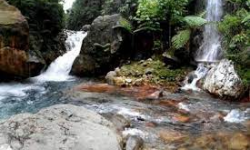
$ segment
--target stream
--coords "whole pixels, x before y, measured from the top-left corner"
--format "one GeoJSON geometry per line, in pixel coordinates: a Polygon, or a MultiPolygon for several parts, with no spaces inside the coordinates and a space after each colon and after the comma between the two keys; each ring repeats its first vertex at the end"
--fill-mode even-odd
{"type": "MultiPolygon", "coordinates": [[[[81,42],[86,36],[86,33],[79,31],[66,31],[68,35],[67,43],[69,50],[67,53],[59,57],[42,73],[38,76],[26,80],[21,83],[0,83],[0,119],[6,119],[16,114],[29,112],[33,114],[43,108],[58,104],[73,104],[85,107],[105,116],[112,120],[112,117],[121,116],[125,120],[131,124],[122,131],[122,136],[133,135],[140,136],[144,141],[144,146],[150,150],[154,149],[161,150],[182,148],[195,149],[210,149],[214,146],[219,149],[224,149],[225,145],[228,146],[231,140],[236,141],[236,146],[241,146],[245,144],[249,144],[248,139],[250,132],[250,103],[234,103],[213,98],[206,93],[201,91],[197,92],[183,91],[176,93],[171,93],[164,91],[163,97],[159,99],[149,99],[145,98],[139,100],[137,96],[129,93],[127,94],[122,91],[127,89],[120,89],[115,87],[113,91],[106,92],[105,90],[98,91],[86,91],[77,89],[78,86],[91,86],[95,87],[101,84],[103,89],[107,88],[105,84],[100,81],[91,79],[81,79],[69,75],[74,60],[80,52],[81,42]]],[[[132,88],[130,92],[154,94],[150,90],[146,89],[140,91],[136,88],[132,88]]],[[[114,121],[115,126],[121,122],[114,121]]]]}
{"type": "MultiPolygon", "coordinates": [[[[179,93],[170,93],[165,91],[163,98],[155,100],[139,100],[132,96],[125,95],[121,92],[117,91],[113,92],[93,92],[77,90],[73,88],[81,83],[81,86],[90,85],[94,86],[100,84],[100,81],[96,81],[89,79],[79,79],[75,78],[68,81],[63,81],[59,82],[51,81],[41,82],[27,81],[23,83],[16,83],[0,84],[1,101],[0,110],[0,118],[3,119],[19,113],[29,112],[34,113],[43,108],[57,104],[72,104],[85,107],[105,116],[109,114],[113,115],[120,115],[132,124],[121,132],[125,135],[137,135],[143,138],[145,146],[151,149],[175,149],[179,147],[197,147],[197,140],[204,140],[201,142],[207,142],[207,147],[211,147],[211,144],[216,144],[216,147],[223,146],[226,142],[230,141],[233,135],[241,135],[248,136],[250,132],[250,104],[246,103],[234,103],[215,99],[205,93],[198,93],[194,92],[190,93],[183,92],[179,93]]],[[[118,121],[113,124],[119,124],[118,121]]]]}
{"type": "MultiPolygon", "coordinates": [[[[139,136],[143,139],[145,149],[152,150],[166,150],[173,149],[184,150],[189,149],[193,150],[216,149],[249,149],[250,145],[249,141],[250,133],[250,104],[225,101],[214,98],[201,90],[197,89],[192,92],[188,91],[182,91],[175,93],[170,93],[165,90],[162,98],[158,99],[140,99],[132,94],[125,94],[121,91],[126,89],[117,89],[110,92],[102,91],[85,91],[75,88],[78,86],[97,86],[104,83],[98,80],[77,78],[69,75],[73,62],[80,52],[82,40],[86,37],[87,33],[79,31],[66,31],[68,36],[66,43],[68,48],[68,52],[54,61],[48,68],[48,69],[36,77],[31,78],[19,83],[0,83],[0,119],[6,119],[14,115],[21,113],[35,113],[43,108],[58,104],[73,104],[85,107],[98,113],[104,116],[112,116],[110,117],[120,116],[132,125],[126,127],[121,133],[125,137],[128,135],[135,135],[139,136]]],[[[218,55],[219,43],[215,43],[212,54],[209,55],[209,58],[205,58],[203,54],[199,54],[198,60],[213,61],[218,55]]],[[[196,72],[199,76],[199,80],[207,71],[201,64],[196,72]]],[[[191,89],[195,89],[197,80],[183,88],[191,89]]],[[[214,38],[214,36],[219,36],[217,32],[211,37],[218,42],[218,38],[214,38]]],[[[216,30],[210,26],[206,26],[207,30],[216,30]]],[[[204,43],[203,47],[211,46],[211,43],[204,43]]],[[[132,93],[139,89],[133,88],[132,93]]],[[[116,125],[121,123],[119,122],[112,122],[116,125]]],[[[216,9],[220,18],[220,11],[216,9]]],[[[147,92],[147,89],[138,92],[147,92]]],[[[148,91],[149,95],[154,94],[148,91]]],[[[201,48],[206,50],[210,48],[201,48]]],[[[101,88],[107,88],[106,86],[101,88]]]]}

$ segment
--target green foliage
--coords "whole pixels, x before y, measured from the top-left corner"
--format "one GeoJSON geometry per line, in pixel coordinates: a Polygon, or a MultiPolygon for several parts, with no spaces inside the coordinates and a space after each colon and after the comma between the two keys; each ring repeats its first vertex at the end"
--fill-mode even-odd
{"type": "Polygon", "coordinates": [[[139,4],[136,15],[136,19],[140,25],[140,27],[144,27],[159,28],[160,26],[160,22],[167,21],[168,21],[172,24],[174,24],[180,21],[181,17],[185,14],[186,10],[186,7],[189,1],[187,0],[177,0],[179,1],[173,0],[139,0],[139,4]]]}
{"type": "Polygon", "coordinates": [[[188,29],[186,30],[179,31],[177,35],[173,36],[172,40],[172,44],[174,45],[172,45],[174,49],[179,49],[185,46],[188,41],[189,41],[191,34],[191,30],[188,29]]]}
{"type": "Polygon", "coordinates": [[[72,8],[69,14],[67,22],[67,28],[71,29],[72,30],[79,30],[81,29],[83,25],[90,24],[91,24],[94,19],[98,16],[101,15],[101,11],[103,3],[102,1],[90,0],[76,0],[73,4],[72,8]]]}
{"type": "Polygon", "coordinates": [[[183,17],[185,18],[183,19],[186,24],[191,28],[194,28],[202,26],[206,24],[207,22],[207,20],[201,17],[197,16],[185,16],[187,17],[183,17]]]}
{"type": "Polygon", "coordinates": [[[223,47],[226,51],[227,57],[235,62],[236,68],[245,85],[249,87],[250,83],[250,35],[250,0],[229,0],[229,2],[233,4],[231,5],[237,6],[235,11],[231,12],[231,14],[226,14],[223,19],[219,24],[219,29],[220,31],[223,35],[223,47]]]}
{"type": "Polygon", "coordinates": [[[50,50],[56,50],[58,49],[54,49],[54,45],[56,42],[54,39],[62,29],[64,26],[64,13],[63,8],[61,4],[59,4],[60,0],[8,0],[9,3],[17,7],[27,19],[29,24],[30,32],[30,48],[34,50],[41,50],[41,49],[45,51],[50,50]]]}
{"type": "Polygon", "coordinates": [[[108,15],[112,14],[119,13],[125,18],[129,20],[132,20],[134,13],[135,15],[138,0],[76,0],[74,3],[72,8],[69,14],[67,26],[68,28],[73,30],[77,30],[81,29],[82,26],[87,24],[91,24],[93,20],[97,17],[101,15],[108,15]]]}
{"type": "Polygon", "coordinates": [[[206,24],[207,22],[208,21],[202,18],[203,17],[195,16],[185,16],[187,17],[183,17],[184,27],[185,29],[180,31],[174,36],[172,38],[171,43],[172,41],[172,45],[171,49],[174,50],[179,49],[185,46],[189,41],[191,37],[192,30],[193,30],[202,26],[206,24]]]}
{"type": "Polygon", "coordinates": [[[150,82],[155,83],[173,82],[177,82],[177,80],[184,79],[186,74],[185,70],[183,69],[178,69],[172,70],[167,67],[162,61],[158,60],[152,60],[151,59],[147,60],[138,62],[132,62],[131,64],[125,65],[121,67],[120,76],[123,76],[133,78],[142,78],[150,74],[147,78],[148,78],[150,82]]]}
{"type": "Polygon", "coordinates": [[[102,7],[102,13],[103,15],[106,14],[120,13],[122,16],[130,20],[132,20],[137,8],[138,2],[137,4],[138,0],[106,0],[103,6],[102,7]]]}
{"type": "Polygon", "coordinates": [[[130,22],[126,19],[122,17],[121,17],[119,21],[120,25],[126,29],[130,32],[132,32],[132,28],[133,28],[130,22]]]}
{"type": "Polygon", "coordinates": [[[242,51],[247,48],[246,47],[250,46],[250,22],[249,15],[250,17],[250,12],[245,9],[241,9],[232,14],[228,14],[224,17],[222,22],[219,25],[219,30],[223,33],[224,39],[224,49],[225,49],[229,50],[226,52],[231,53],[233,53],[242,51]]]}

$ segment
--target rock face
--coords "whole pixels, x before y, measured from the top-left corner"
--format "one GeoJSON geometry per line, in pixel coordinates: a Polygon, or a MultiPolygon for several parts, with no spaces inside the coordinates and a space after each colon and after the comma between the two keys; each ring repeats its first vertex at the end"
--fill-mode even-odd
{"type": "Polygon", "coordinates": [[[228,60],[224,59],[216,66],[212,67],[212,69],[210,70],[205,78],[203,86],[203,89],[206,90],[212,94],[216,95],[220,97],[237,98],[242,94],[243,88],[243,84],[241,80],[237,74],[234,68],[233,62],[228,60]]]}
{"type": "MultiPolygon", "coordinates": [[[[29,45],[29,27],[27,21],[17,8],[8,4],[8,3],[3,0],[0,0],[0,70],[1,74],[6,74],[11,76],[24,77],[28,77],[31,73],[36,72],[38,66],[43,67],[40,63],[41,62],[33,61],[35,59],[29,59],[29,53],[28,55],[29,45]]],[[[41,71],[40,70],[41,68],[37,70],[41,71]]]]}
{"type": "Polygon", "coordinates": [[[121,23],[121,16],[117,14],[113,15],[101,16],[95,19],[92,24],[89,32],[87,36],[84,40],[82,45],[81,52],[80,56],[76,60],[74,64],[72,69],[72,73],[79,76],[94,75],[98,75],[107,73],[111,68],[113,68],[119,64],[123,58],[127,58],[131,54],[130,49],[131,51],[131,43],[129,40],[129,31],[125,29],[121,23]]]}
{"type": "Polygon", "coordinates": [[[0,122],[0,149],[2,148],[14,150],[121,150],[120,145],[120,138],[112,129],[113,127],[111,123],[99,115],[82,107],[75,106],[71,105],[58,105],[42,110],[36,114],[22,114],[14,116],[7,120],[0,122]]]}

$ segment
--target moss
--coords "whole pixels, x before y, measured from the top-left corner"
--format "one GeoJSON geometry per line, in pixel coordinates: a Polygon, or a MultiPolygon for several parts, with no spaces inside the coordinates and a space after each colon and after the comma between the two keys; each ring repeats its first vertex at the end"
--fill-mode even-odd
{"type": "Polygon", "coordinates": [[[155,60],[149,59],[145,61],[133,62],[129,64],[122,66],[120,70],[120,76],[124,76],[128,78],[134,79],[139,78],[143,78],[145,82],[146,81],[153,84],[157,84],[169,86],[177,86],[177,84],[183,80],[187,74],[189,72],[187,68],[176,69],[172,70],[161,61],[159,60],[155,60]]]}
{"type": "Polygon", "coordinates": [[[130,32],[132,32],[132,26],[130,22],[126,19],[121,17],[119,21],[120,25],[126,29],[130,32]]]}

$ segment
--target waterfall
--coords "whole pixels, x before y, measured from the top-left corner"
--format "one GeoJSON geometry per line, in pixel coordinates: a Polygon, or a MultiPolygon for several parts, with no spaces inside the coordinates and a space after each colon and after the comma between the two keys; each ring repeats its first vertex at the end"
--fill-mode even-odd
{"type": "Polygon", "coordinates": [[[207,0],[206,17],[207,21],[210,22],[210,23],[206,25],[203,34],[203,42],[198,51],[197,50],[196,58],[195,58],[197,62],[214,62],[220,60],[222,56],[221,45],[221,37],[218,31],[217,25],[216,22],[220,21],[220,20],[222,16],[222,0],[207,0]]]}
{"type": "Polygon", "coordinates": [[[71,9],[73,4],[75,1],[76,0],[65,0],[60,3],[64,6],[63,7],[64,11],[66,12],[71,9]]]}
{"type": "Polygon", "coordinates": [[[209,70],[209,68],[203,63],[211,63],[219,61],[222,57],[221,38],[220,34],[218,30],[216,22],[220,21],[223,13],[222,0],[207,0],[206,14],[206,18],[209,23],[205,26],[203,34],[203,42],[196,54],[195,59],[198,62],[200,62],[197,69],[192,74],[192,81],[190,81],[190,76],[187,77],[185,81],[185,85],[181,88],[184,90],[191,90],[198,91],[200,90],[196,85],[199,80],[205,76],[209,70]]]}
{"type": "Polygon", "coordinates": [[[67,51],[68,52],[63,55],[59,57],[51,63],[47,70],[38,76],[33,78],[34,79],[38,81],[64,81],[68,80],[72,78],[69,74],[73,65],[74,61],[79,54],[80,52],[83,39],[86,37],[87,33],[85,33],[82,31],[66,31],[67,35],[67,39],[65,43],[66,45],[67,51]]]}

